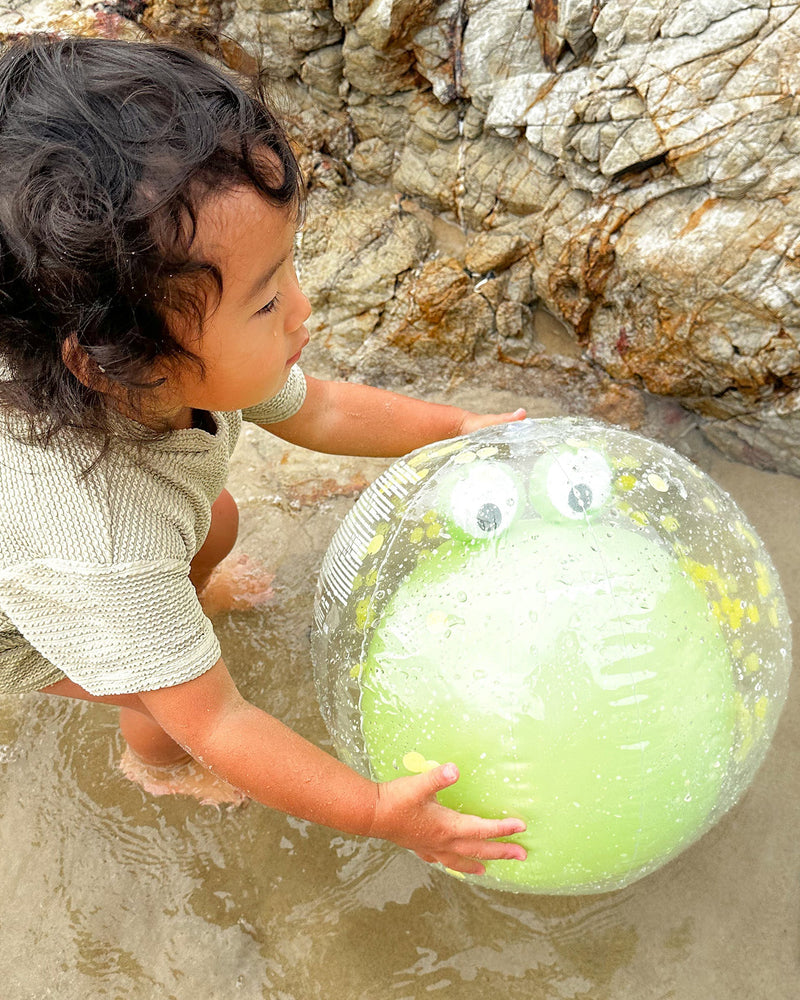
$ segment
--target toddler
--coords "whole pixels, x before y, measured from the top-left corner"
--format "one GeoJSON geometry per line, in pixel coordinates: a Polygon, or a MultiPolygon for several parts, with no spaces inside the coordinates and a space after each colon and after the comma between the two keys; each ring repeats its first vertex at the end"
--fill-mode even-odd
{"type": "Polygon", "coordinates": [[[456,870],[481,874],[486,858],[525,858],[521,845],[495,839],[523,831],[523,822],[463,816],[438,804],[435,794],[459,778],[455,764],[381,784],[370,782],[242,698],[229,674],[200,599],[211,574],[235,543],[237,507],[224,486],[230,457],[244,418],[287,441],[326,453],[398,456],[429,442],[524,417],[524,412],[484,416],[363,386],[311,379],[297,366],[308,338],[309,303],[298,285],[291,252],[302,211],[302,183],[288,140],[257,89],[247,91],[199,56],[166,44],[36,37],[12,43],[0,57],[0,559],[0,692],[38,691],[119,706],[127,773],[155,791],[188,791],[217,801],[247,796],[288,813],[351,833],[385,838],[456,870]]]}

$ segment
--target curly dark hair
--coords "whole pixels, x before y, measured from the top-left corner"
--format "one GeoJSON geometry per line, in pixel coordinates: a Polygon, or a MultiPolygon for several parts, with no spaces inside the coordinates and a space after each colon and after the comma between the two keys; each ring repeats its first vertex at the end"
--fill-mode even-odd
{"type": "Polygon", "coordinates": [[[210,290],[221,293],[222,277],[217,267],[192,252],[198,212],[206,196],[236,187],[249,186],[272,204],[300,213],[303,199],[301,175],[286,134],[265,101],[260,84],[235,82],[201,55],[173,45],[88,38],[33,36],[9,43],[0,54],[0,366],[0,409],[24,415],[32,439],[45,442],[64,426],[86,428],[110,440],[111,426],[107,395],[77,379],[63,361],[65,340],[80,346],[95,367],[134,403],[159,382],[152,375],[154,361],[200,364],[199,359],[171,334],[166,316],[176,309],[200,326],[210,290]]]}

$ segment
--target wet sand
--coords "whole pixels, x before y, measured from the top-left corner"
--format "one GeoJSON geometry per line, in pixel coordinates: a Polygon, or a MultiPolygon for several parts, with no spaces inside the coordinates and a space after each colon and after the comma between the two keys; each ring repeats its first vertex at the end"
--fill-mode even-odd
{"type": "MultiPolygon", "coordinates": [[[[485,1000],[485,996],[545,1000],[795,1000],[800,965],[800,686],[795,675],[772,748],[746,797],[701,841],[663,869],[619,892],[595,897],[540,897],[502,894],[461,884],[386,843],[354,839],[270,812],[256,804],[220,811],[185,798],[152,798],[125,780],[116,766],[122,750],[113,709],[33,696],[0,698],[0,885],[3,895],[0,995],[4,1000],[118,1000],[232,1000],[329,1000],[403,1000],[431,995],[444,1000],[485,1000]]],[[[322,746],[329,744],[315,702],[308,647],[314,581],[326,544],[358,493],[387,463],[313,456],[252,429],[237,450],[231,485],[243,511],[240,549],[274,569],[275,599],[262,610],[222,614],[217,621],[226,659],[244,694],[322,746]]],[[[764,539],[777,566],[795,621],[800,621],[800,481],[728,463],[680,421],[666,436],[731,492],[764,539]]],[[[533,415],[552,415],[558,408],[544,401],[475,392],[460,397],[487,409],[527,403],[533,415]]]]}

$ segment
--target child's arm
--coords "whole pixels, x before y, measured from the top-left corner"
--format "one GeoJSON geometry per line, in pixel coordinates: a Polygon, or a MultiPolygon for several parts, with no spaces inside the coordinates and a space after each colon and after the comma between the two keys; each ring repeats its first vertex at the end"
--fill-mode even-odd
{"type": "Polygon", "coordinates": [[[166,732],[205,766],[258,801],[284,812],[350,833],[384,838],[415,851],[425,860],[439,862],[457,870],[481,875],[484,867],[478,859],[503,858],[525,859],[525,850],[519,845],[489,839],[512,835],[526,829],[518,819],[488,820],[460,814],[436,803],[435,793],[453,783],[459,775],[451,764],[424,774],[404,777],[379,785],[362,777],[241,697],[221,659],[213,668],[192,681],[139,695],[143,703],[166,732]]]}
{"type": "Polygon", "coordinates": [[[267,425],[269,431],[290,442],[320,452],[349,455],[392,457],[403,455],[425,444],[471,432],[481,427],[524,419],[524,409],[504,414],[481,415],[456,407],[424,401],[368,386],[353,383],[322,381],[306,376],[307,394],[302,407],[295,415],[284,421],[267,425]]]}

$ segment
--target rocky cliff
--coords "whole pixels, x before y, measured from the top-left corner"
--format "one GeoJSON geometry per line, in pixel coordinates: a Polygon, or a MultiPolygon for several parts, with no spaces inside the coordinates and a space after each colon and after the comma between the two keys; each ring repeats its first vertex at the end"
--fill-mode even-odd
{"type": "Polygon", "coordinates": [[[575,400],[575,408],[637,427],[652,397],[675,399],[700,417],[705,433],[723,449],[756,464],[800,474],[800,117],[800,4],[778,0],[212,0],[120,0],[111,4],[13,0],[0,14],[2,36],[43,28],[127,37],[188,35],[235,69],[264,68],[292,125],[309,185],[308,223],[301,239],[302,276],[315,308],[315,362],[325,371],[401,387],[410,382],[433,390],[475,373],[494,386],[548,392],[575,400]]]}

